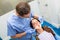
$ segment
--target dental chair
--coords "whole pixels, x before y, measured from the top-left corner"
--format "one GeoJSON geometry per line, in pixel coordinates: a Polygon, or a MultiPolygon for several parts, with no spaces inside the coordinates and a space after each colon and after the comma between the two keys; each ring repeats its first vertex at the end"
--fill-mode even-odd
{"type": "Polygon", "coordinates": [[[53,30],[55,34],[55,38],[56,40],[60,40],[60,34],[59,30],[60,32],[60,28],[56,28],[55,26],[50,23],[46,21],[44,21],[42,25],[42,26],[46,26],[45,25],[49,27],[53,30]]]}
{"type": "Polygon", "coordinates": [[[2,38],[0,38],[0,40],[2,40],[2,38]]]}

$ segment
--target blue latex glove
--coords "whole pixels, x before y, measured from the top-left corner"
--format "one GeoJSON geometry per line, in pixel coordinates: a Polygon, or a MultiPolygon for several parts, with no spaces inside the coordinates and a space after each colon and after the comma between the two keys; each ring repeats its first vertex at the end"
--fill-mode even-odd
{"type": "Polygon", "coordinates": [[[31,34],[36,31],[34,30],[36,29],[29,29],[31,30],[27,30],[24,32],[31,34]]]}

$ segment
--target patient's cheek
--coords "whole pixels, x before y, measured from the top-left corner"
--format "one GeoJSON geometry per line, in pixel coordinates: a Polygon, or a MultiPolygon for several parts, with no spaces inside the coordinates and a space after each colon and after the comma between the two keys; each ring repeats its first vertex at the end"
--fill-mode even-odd
{"type": "Polygon", "coordinates": [[[39,25],[35,24],[33,26],[34,28],[39,25]]]}
{"type": "Polygon", "coordinates": [[[40,27],[38,26],[36,26],[35,29],[40,29],[40,27]]]}

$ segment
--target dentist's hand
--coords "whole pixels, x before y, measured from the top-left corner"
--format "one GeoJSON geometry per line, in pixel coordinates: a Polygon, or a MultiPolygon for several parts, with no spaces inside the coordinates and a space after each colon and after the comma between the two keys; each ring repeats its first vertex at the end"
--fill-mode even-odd
{"type": "Polygon", "coordinates": [[[35,30],[35,29],[31,29],[24,32],[31,34],[36,31],[35,30]]]}

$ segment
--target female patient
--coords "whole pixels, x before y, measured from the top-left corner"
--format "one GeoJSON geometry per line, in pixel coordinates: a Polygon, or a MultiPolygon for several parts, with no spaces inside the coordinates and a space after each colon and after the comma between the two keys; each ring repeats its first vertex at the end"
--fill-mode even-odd
{"type": "Polygon", "coordinates": [[[46,27],[46,26],[42,28],[39,20],[37,19],[35,19],[33,18],[30,23],[31,28],[36,29],[36,32],[37,30],[39,40],[55,40],[54,36],[55,36],[53,32],[50,28],[46,27]]]}

